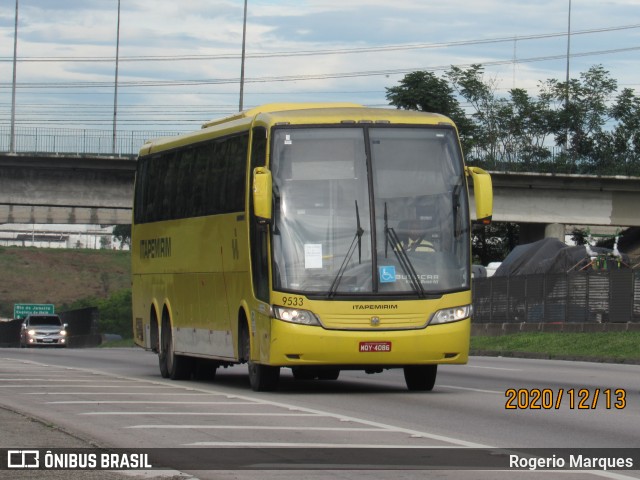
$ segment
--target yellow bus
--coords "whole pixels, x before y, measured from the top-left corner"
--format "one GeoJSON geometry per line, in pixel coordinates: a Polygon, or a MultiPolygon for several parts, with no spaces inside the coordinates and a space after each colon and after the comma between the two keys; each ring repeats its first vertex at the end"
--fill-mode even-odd
{"type": "Polygon", "coordinates": [[[467,363],[471,320],[470,223],[468,179],[473,181],[476,219],[488,223],[492,214],[492,190],[490,176],[479,168],[465,167],[455,125],[445,116],[412,111],[368,108],[352,104],[268,104],[204,125],[199,132],[147,142],[140,151],[136,175],[132,233],[133,329],[136,344],[158,353],[161,376],[177,379],[214,376],[217,368],[247,363],[250,386],[257,391],[276,390],[282,367],[291,368],[294,379],[337,379],[341,370],[362,370],[370,374],[402,367],[408,390],[432,390],[439,365],[467,363]]]}

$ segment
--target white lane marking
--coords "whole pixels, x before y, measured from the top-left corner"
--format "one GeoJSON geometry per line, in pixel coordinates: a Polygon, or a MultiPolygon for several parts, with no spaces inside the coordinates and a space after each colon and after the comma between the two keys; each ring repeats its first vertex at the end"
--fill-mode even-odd
{"type": "MultiPolygon", "coordinates": [[[[390,425],[354,417],[347,416],[299,406],[241,395],[235,395],[234,398],[258,405],[268,405],[281,408],[316,414],[340,420],[342,419],[363,425],[399,433],[404,433],[414,438],[425,438],[454,445],[479,448],[491,448],[490,446],[443,435],[440,435],[422,431],[390,425]]],[[[78,368],[69,368],[69,370],[86,373],[91,373],[109,377],[141,383],[142,382],[156,386],[162,386],[166,388],[194,391],[205,393],[218,394],[223,394],[223,392],[191,387],[187,388],[182,385],[177,385],[167,380],[144,380],[95,370],[78,368]]],[[[152,402],[136,402],[139,403],[147,404],[152,402]]],[[[97,403],[106,403],[104,402],[94,402],[97,403]]]]}
{"type": "Polygon", "coordinates": [[[55,382],[59,382],[61,378],[64,378],[64,381],[68,383],[84,383],[95,382],[118,383],[129,383],[128,381],[120,380],[105,380],[99,379],[95,377],[73,378],[69,378],[69,373],[63,377],[35,378],[4,378],[0,377],[0,380],[4,380],[8,382],[49,382],[53,383],[55,382]]]}
{"type": "MultiPolygon", "coordinates": [[[[127,383],[123,383],[119,385],[82,385],[82,388],[120,388],[124,387],[128,388],[145,389],[157,389],[163,387],[160,385],[134,385],[127,383]]],[[[71,385],[65,384],[54,384],[48,385],[37,385],[37,388],[76,388],[79,386],[76,384],[71,385]]],[[[34,385],[0,385],[0,388],[34,388],[34,385]]]]}
{"type": "MultiPolygon", "coordinates": [[[[267,426],[245,425],[192,425],[186,424],[180,425],[168,424],[164,425],[160,424],[152,424],[148,425],[134,425],[123,428],[130,429],[201,429],[206,430],[210,429],[221,430],[229,429],[230,430],[265,430],[300,431],[301,426],[267,426]]],[[[304,426],[304,431],[319,431],[354,432],[367,432],[390,433],[396,433],[396,432],[385,428],[363,427],[318,427],[304,426]]]]}
{"type": "Polygon", "coordinates": [[[492,367],[484,366],[470,365],[466,365],[466,368],[470,368],[487,369],[493,370],[514,371],[525,371],[522,369],[518,369],[502,367],[492,367]]]}
{"type": "MultiPolygon", "coordinates": [[[[46,378],[42,378],[42,373],[36,374],[23,374],[9,375],[6,371],[1,375],[6,375],[0,378],[0,380],[7,381],[58,381],[61,379],[67,380],[69,373],[59,374],[52,374],[54,375],[47,374],[46,378]]],[[[71,381],[83,381],[98,380],[96,375],[85,375],[87,376],[78,375],[76,378],[79,380],[68,380],[71,381]]],[[[108,381],[114,381],[113,379],[108,381]]]]}
{"type": "MultiPolygon", "coordinates": [[[[151,393],[143,392],[100,392],[99,395],[104,396],[146,396],[153,395],[154,397],[159,396],[201,396],[226,396],[226,398],[234,398],[221,394],[210,394],[199,392],[190,393],[180,392],[155,392],[151,393]]],[[[71,396],[88,395],[95,396],[97,392],[23,392],[22,395],[30,395],[51,396],[62,395],[71,396]]]]}
{"type": "Polygon", "coordinates": [[[463,452],[468,447],[456,446],[438,446],[416,445],[380,444],[351,444],[323,443],[306,443],[298,442],[294,443],[282,442],[192,442],[194,443],[182,444],[182,446],[215,447],[244,447],[267,448],[289,447],[290,448],[334,448],[338,449],[347,448],[360,448],[377,449],[381,448],[402,449],[459,449],[463,452]]]}
{"type": "Polygon", "coordinates": [[[438,388],[445,388],[459,390],[470,391],[482,393],[499,394],[504,394],[504,392],[489,390],[471,388],[467,387],[463,387],[448,385],[438,385],[438,388]]]}
{"type": "Polygon", "coordinates": [[[54,401],[44,402],[47,404],[141,404],[145,405],[152,404],[162,404],[185,405],[257,405],[260,403],[249,401],[212,401],[208,402],[204,401],[140,401],[114,401],[108,400],[84,401],[78,400],[80,401],[54,401]]]}
{"type": "Polygon", "coordinates": [[[319,417],[319,415],[308,413],[275,413],[271,412],[267,413],[263,412],[183,412],[142,412],[138,411],[126,412],[89,412],[79,413],[76,415],[83,415],[98,416],[107,415],[125,416],[129,415],[142,416],[146,415],[183,416],[256,416],[263,417],[267,416],[272,417],[319,417]]]}

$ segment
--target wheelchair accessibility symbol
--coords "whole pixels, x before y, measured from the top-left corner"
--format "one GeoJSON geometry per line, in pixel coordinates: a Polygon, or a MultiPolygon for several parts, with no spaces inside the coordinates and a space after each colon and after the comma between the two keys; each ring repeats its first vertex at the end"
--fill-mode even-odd
{"type": "Polygon", "coordinates": [[[395,266],[379,266],[379,279],[381,283],[390,283],[396,281],[396,273],[395,266]]]}

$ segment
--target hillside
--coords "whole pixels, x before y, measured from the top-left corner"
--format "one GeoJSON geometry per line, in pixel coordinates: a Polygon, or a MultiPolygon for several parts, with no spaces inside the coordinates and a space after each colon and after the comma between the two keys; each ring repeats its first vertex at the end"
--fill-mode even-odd
{"type": "Polygon", "coordinates": [[[53,303],[58,311],[62,306],[87,297],[105,298],[117,291],[130,288],[131,283],[130,268],[130,252],[103,250],[34,248],[12,247],[0,247],[0,317],[9,318],[13,316],[13,303],[53,303]]]}

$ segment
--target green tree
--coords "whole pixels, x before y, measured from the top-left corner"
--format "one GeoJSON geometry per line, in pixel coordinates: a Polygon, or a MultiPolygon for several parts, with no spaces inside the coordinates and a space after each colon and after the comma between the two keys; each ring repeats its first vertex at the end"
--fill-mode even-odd
{"type": "Polygon", "coordinates": [[[402,109],[436,113],[444,115],[452,119],[457,126],[464,150],[472,146],[473,134],[473,125],[466,116],[457,99],[454,91],[445,79],[440,78],[430,72],[422,71],[417,71],[408,74],[400,81],[398,86],[386,88],[387,93],[386,97],[390,104],[402,109]]]}
{"type": "Polygon", "coordinates": [[[100,316],[99,327],[100,333],[109,333],[118,334],[125,338],[132,338],[132,308],[131,291],[127,289],[116,292],[106,299],[98,301],[98,305],[100,316]]]}
{"type": "Polygon", "coordinates": [[[83,298],[71,303],[70,305],[65,304],[61,306],[60,311],[74,310],[91,307],[96,307],[99,312],[99,320],[98,329],[101,334],[105,333],[116,334],[120,335],[124,338],[132,338],[132,310],[131,289],[126,289],[115,292],[107,298],[100,298],[93,296],[83,298]]]}
{"type": "Polygon", "coordinates": [[[131,245],[131,225],[116,225],[113,229],[112,234],[121,244],[121,248],[126,245],[131,245]]]}
{"type": "Polygon", "coordinates": [[[498,130],[497,138],[501,155],[509,164],[509,170],[529,170],[534,163],[546,160],[550,157],[550,152],[547,146],[547,140],[550,135],[549,128],[554,114],[550,108],[550,100],[548,96],[532,97],[525,89],[512,89],[509,93],[509,98],[498,100],[498,108],[496,114],[496,123],[498,130]]]}
{"type": "Polygon", "coordinates": [[[519,225],[514,223],[506,222],[502,222],[489,225],[475,225],[472,232],[472,255],[474,264],[488,265],[489,263],[502,261],[519,243],[519,225]]]}
{"type": "Polygon", "coordinates": [[[451,83],[454,90],[468,102],[474,110],[471,116],[473,120],[475,136],[473,146],[487,152],[490,158],[497,158],[499,130],[498,121],[499,103],[496,97],[497,81],[493,79],[484,79],[484,68],[477,63],[466,69],[453,66],[445,74],[451,83]]]}
{"type": "Polygon", "coordinates": [[[617,83],[600,64],[592,67],[587,71],[580,74],[580,79],[570,79],[569,83],[551,79],[547,80],[543,86],[545,93],[556,102],[556,113],[555,118],[550,127],[557,145],[565,148],[568,157],[567,161],[574,167],[574,171],[581,173],[599,173],[602,161],[599,143],[607,137],[604,127],[611,118],[611,111],[609,106],[617,89],[617,83]]]}
{"type": "MultiPolygon", "coordinates": [[[[611,108],[611,116],[617,123],[606,135],[600,137],[600,146],[601,154],[607,158],[627,175],[640,176],[640,100],[631,89],[624,89],[618,96],[615,103],[611,108]]],[[[616,174],[621,172],[617,169],[616,174]]]]}

